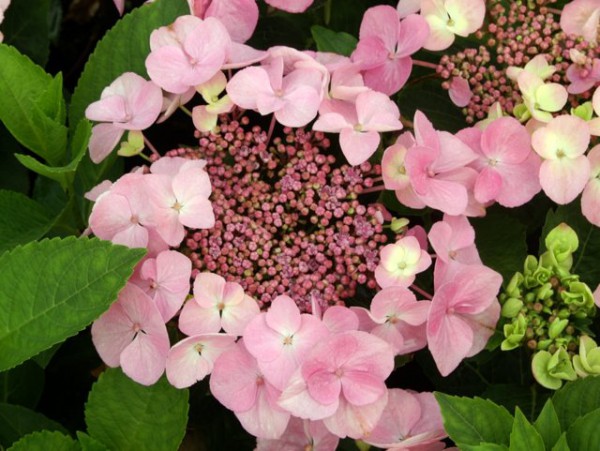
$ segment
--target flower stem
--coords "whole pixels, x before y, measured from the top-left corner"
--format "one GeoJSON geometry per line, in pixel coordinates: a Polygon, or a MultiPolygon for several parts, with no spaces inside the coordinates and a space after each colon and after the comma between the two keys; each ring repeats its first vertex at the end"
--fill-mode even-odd
{"type": "Polygon", "coordinates": [[[413,59],[413,64],[419,66],[429,68],[434,70],[438,70],[437,69],[438,66],[436,64],[421,60],[413,59]]]}
{"type": "Polygon", "coordinates": [[[429,293],[414,284],[413,284],[409,287],[426,298],[430,300],[434,297],[429,293]]]}
{"type": "MultiPolygon", "coordinates": [[[[143,140],[144,138],[144,142],[148,148],[152,151],[152,153],[159,157],[161,156],[160,154],[155,147],[144,134],[143,140]]],[[[183,106],[182,108],[184,108],[183,106]]]]}
{"type": "Polygon", "coordinates": [[[179,108],[186,114],[190,117],[193,117],[192,112],[187,108],[183,105],[180,105],[179,108]]]}
{"type": "Polygon", "coordinates": [[[271,120],[267,135],[266,143],[266,147],[268,148],[274,129],[276,122],[275,116],[273,115],[271,120]]]}

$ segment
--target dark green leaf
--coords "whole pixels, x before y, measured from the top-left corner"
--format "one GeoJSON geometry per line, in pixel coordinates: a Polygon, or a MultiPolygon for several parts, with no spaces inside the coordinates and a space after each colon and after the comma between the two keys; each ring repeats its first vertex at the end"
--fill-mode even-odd
{"type": "Polygon", "coordinates": [[[566,432],[569,447],[574,450],[581,451],[597,451],[600,444],[600,408],[597,408],[584,416],[576,420],[566,432]]]}
{"type": "Polygon", "coordinates": [[[497,207],[489,210],[486,216],[482,218],[475,218],[471,221],[476,233],[476,245],[483,263],[502,274],[505,281],[511,278],[515,272],[521,270],[527,254],[526,235],[526,228],[521,222],[505,213],[502,208],[497,207]]]}
{"type": "Polygon", "coordinates": [[[564,432],[556,443],[551,449],[551,451],[570,451],[571,449],[568,444],[566,432],[564,432]]]}
{"type": "Polygon", "coordinates": [[[21,437],[32,432],[46,429],[66,432],[61,425],[34,411],[21,406],[8,404],[4,403],[0,403],[0,445],[7,447],[11,445],[21,437]]]}
{"type": "Polygon", "coordinates": [[[104,444],[85,433],[78,431],[77,433],[77,437],[79,441],[82,451],[110,451],[104,444]]]}
{"type": "Polygon", "coordinates": [[[551,449],[553,445],[557,442],[562,432],[559,420],[555,409],[551,399],[549,399],[545,404],[537,419],[535,420],[534,425],[536,429],[542,437],[545,445],[546,449],[551,449]]]}
{"type": "Polygon", "coordinates": [[[188,390],[179,390],[170,385],[164,377],[151,387],[143,386],[126,377],[120,369],[110,369],[101,375],[98,381],[92,388],[85,410],[85,416],[89,435],[113,449],[177,450],[184,436],[188,418],[188,390]]]}
{"type": "Polygon", "coordinates": [[[23,150],[18,143],[6,129],[2,123],[0,123],[0,189],[4,189],[26,193],[29,191],[30,180],[29,179],[29,171],[21,165],[13,154],[23,150]]]}
{"type": "Polygon", "coordinates": [[[350,56],[356,47],[358,40],[353,36],[344,32],[337,32],[318,25],[311,26],[311,33],[316,43],[318,52],[332,52],[346,56],[350,56]]]}
{"type": "Polygon", "coordinates": [[[0,27],[5,37],[4,42],[17,48],[21,52],[27,55],[35,62],[41,66],[45,66],[48,58],[49,48],[49,36],[48,17],[50,0],[36,0],[35,4],[32,4],[31,0],[12,0],[5,14],[5,18],[0,27]]]}
{"type": "Polygon", "coordinates": [[[56,95],[46,95],[47,90],[56,91],[56,82],[38,66],[34,64],[31,60],[11,47],[0,43],[0,99],[0,119],[16,139],[23,145],[53,165],[59,164],[66,151],[67,137],[67,128],[53,119],[54,114],[48,116],[45,111],[54,111],[59,115],[60,105],[51,106],[46,103],[56,99],[56,95]]]}
{"type": "Polygon", "coordinates": [[[70,237],[65,239],[56,239],[30,243],[3,254],[0,258],[0,357],[0,370],[6,370],[77,333],[108,309],[131,274],[135,265],[145,253],[145,249],[130,249],[96,239],[70,237]]]}
{"type": "Polygon", "coordinates": [[[5,403],[16,404],[30,408],[35,408],[44,388],[44,372],[42,368],[32,360],[29,360],[10,370],[0,373],[0,402],[5,403]]]}
{"type": "Polygon", "coordinates": [[[596,409],[600,406],[600,377],[596,376],[589,376],[589,377],[581,379],[568,383],[555,393],[552,399],[562,430],[565,431],[579,418],[596,409]]]}
{"type": "Polygon", "coordinates": [[[0,190],[0,253],[13,248],[18,245],[42,238],[48,231],[52,225],[53,219],[47,209],[37,202],[20,193],[13,192],[4,190],[0,190]]]}
{"type": "Polygon", "coordinates": [[[498,444],[490,443],[483,443],[479,445],[462,445],[462,451],[508,451],[509,449],[507,446],[498,444]]]}
{"type": "Polygon", "coordinates": [[[80,449],[79,444],[72,438],[59,432],[44,431],[35,432],[25,436],[13,445],[8,451],[45,451],[49,450],[56,451],[79,451],[80,449]]]}
{"type": "Polygon", "coordinates": [[[513,423],[513,418],[506,409],[490,401],[479,398],[471,398],[451,396],[440,393],[434,393],[441,408],[445,428],[450,437],[459,447],[465,445],[478,445],[486,442],[504,445],[508,445],[513,423]]]}
{"type": "Polygon", "coordinates": [[[515,417],[512,430],[510,437],[510,451],[545,451],[545,446],[541,435],[537,431],[535,427],[530,423],[519,408],[516,408],[515,417]]]}

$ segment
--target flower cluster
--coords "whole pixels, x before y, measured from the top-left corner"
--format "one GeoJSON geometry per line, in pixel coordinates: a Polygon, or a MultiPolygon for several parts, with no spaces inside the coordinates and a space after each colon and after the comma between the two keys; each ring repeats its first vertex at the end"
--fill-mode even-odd
{"type": "MultiPolygon", "coordinates": [[[[513,276],[506,289],[499,297],[502,306],[501,315],[506,319],[503,328],[505,338],[501,346],[503,350],[508,351],[524,345],[534,352],[532,363],[533,375],[540,384],[548,388],[555,389],[559,388],[565,380],[574,380],[577,376],[570,361],[580,349],[587,366],[586,353],[596,346],[588,335],[592,334],[589,327],[596,312],[593,295],[589,287],[579,280],[579,276],[570,272],[573,264],[573,254],[579,246],[577,234],[564,223],[551,230],[544,241],[547,249],[538,259],[531,255],[526,258],[523,273],[518,272],[513,276]]],[[[582,369],[579,374],[586,373],[582,369]]]]}

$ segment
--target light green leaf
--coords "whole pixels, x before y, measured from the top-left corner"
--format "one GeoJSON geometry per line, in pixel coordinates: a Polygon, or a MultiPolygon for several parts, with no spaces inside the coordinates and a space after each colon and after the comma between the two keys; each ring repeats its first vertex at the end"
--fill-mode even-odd
{"type": "Polygon", "coordinates": [[[31,199],[23,194],[4,190],[0,190],[0,254],[5,251],[11,249],[20,244],[24,244],[43,237],[52,225],[53,219],[47,209],[37,202],[31,199]]]}
{"type": "MultiPolygon", "coordinates": [[[[102,90],[113,82],[118,76],[128,71],[134,72],[146,78],[145,61],[149,53],[149,36],[153,30],[174,21],[178,16],[189,13],[189,6],[185,0],[159,0],[150,4],[146,4],[126,15],[103,37],[90,57],[79,80],[71,101],[69,112],[69,122],[72,127],[84,117],[84,112],[88,105],[95,101],[99,100],[102,90]]],[[[114,153],[98,165],[92,163],[87,154],[83,160],[78,170],[79,190],[82,194],[90,189],[100,181],[106,179],[111,167],[117,159],[114,153]]]]}
{"type": "Polygon", "coordinates": [[[133,267],[145,253],[145,249],[131,249],[95,239],[69,237],[65,239],[44,240],[40,242],[33,242],[0,255],[0,355],[0,370],[6,370],[77,333],[89,324],[108,308],[133,272],[133,267]]]}
{"type": "Polygon", "coordinates": [[[5,37],[4,43],[14,46],[22,53],[30,57],[33,61],[41,66],[45,66],[48,58],[49,50],[49,34],[48,17],[50,4],[50,0],[36,0],[33,6],[31,0],[11,0],[10,7],[6,10],[4,20],[0,27],[5,37]]]}
{"type": "Polygon", "coordinates": [[[350,56],[356,47],[358,40],[356,37],[344,32],[337,32],[318,25],[311,26],[311,33],[316,43],[318,52],[331,52],[346,56],[350,56]]]}
{"type": "Polygon", "coordinates": [[[49,419],[43,415],[34,411],[21,406],[8,404],[4,403],[0,403],[0,446],[8,447],[25,435],[37,431],[45,429],[66,432],[64,428],[59,424],[49,419]]]}
{"type": "Polygon", "coordinates": [[[13,445],[8,451],[46,451],[50,450],[55,451],[80,451],[80,446],[75,440],[68,436],[59,432],[43,431],[39,432],[34,432],[25,436],[13,445]]]}
{"type": "Polygon", "coordinates": [[[570,451],[571,449],[567,443],[567,439],[566,432],[564,432],[556,443],[551,449],[551,451],[570,451]]]}
{"type": "Polygon", "coordinates": [[[503,445],[509,445],[509,438],[512,430],[513,418],[505,408],[497,405],[490,401],[479,398],[470,398],[446,395],[441,393],[434,393],[441,408],[445,428],[450,437],[459,447],[465,445],[479,445],[486,442],[503,445]]]}
{"type": "Polygon", "coordinates": [[[561,426],[555,409],[551,399],[549,399],[545,404],[537,419],[534,421],[534,426],[541,436],[544,442],[546,449],[551,449],[553,445],[557,442],[561,434],[561,426]]]}
{"type": "MultiPolygon", "coordinates": [[[[47,95],[45,91],[56,89],[54,80],[28,58],[11,47],[0,43],[0,99],[0,120],[20,143],[53,165],[59,164],[66,151],[67,137],[67,128],[44,113],[51,108],[45,103],[53,99],[53,95],[47,95]]],[[[53,110],[58,111],[61,106],[56,106],[53,110]]]]}
{"type": "Polygon", "coordinates": [[[527,419],[518,407],[516,409],[515,417],[510,438],[510,451],[545,451],[545,446],[542,437],[531,423],[527,419]]]}
{"type": "Polygon", "coordinates": [[[567,431],[567,441],[570,448],[579,451],[597,451],[600,445],[600,407],[590,412],[584,416],[576,420],[567,431]]]}
{"type": "Polygon", "coordinates": [[[563,388],[555,393],[552,399],[562,430],[565,431],[579,418],[594,410],[600,406],[600,376],[590,376],[583,379],[579,379],[575,381],[567,383],[563,388]]]}
{"type": "Polygon", "coordinates": [[[78,431],[76,434],[80,444],[82,451],[110,451],[104,444],[85,433],[78,431]]]}
{"type": "Polygon", "coordinates": [[[114,449],[177,450],[184,436],[187,422],[189,390],[179,390],[170,385],[164,377],[152,386],[143,386],[126,377],[120,369],[110,369],[103,373],[92,388],[85,409],[85,416],[89,435],[114,449]]]}
{"type": "Polygon", "coordinates": [[[509,449],[507,446],[498,444],[490,443],[482,443],[478,445],[462,445],[461,451],[508,451],[509,449]]]}
{"type": "Polygon", "coordinates": [[[64,124],[66,119],[66,106],[63,94],[63,80],[62,73],[58,73],[51,81],[46,90],[37,101],[37,104],[47,117],[60,124],[64,124]]]}

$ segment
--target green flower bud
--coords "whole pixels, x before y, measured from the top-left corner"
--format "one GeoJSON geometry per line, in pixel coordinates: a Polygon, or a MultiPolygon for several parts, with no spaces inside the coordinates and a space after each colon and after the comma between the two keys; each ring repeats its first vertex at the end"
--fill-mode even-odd
{"type": "Polygon", "coordinates": [[[142,152],[145,146],[144,143],[144,139],[143,135],[141,131],[129,131],[127,135],[127,140],[122,142],[118,151],[117,150],[118,155],[126,157],[136,156],[142,152]]]}
{"type": "Polygon", "coordinates": [[[557,316],[561,319],[569,318],[570,314],[569,310],[563,308],[558,312],[557,316]]]}
{"type": "Polygon", "coordinates": [[[544,387],[555,390],[561,387],[563,379],[571,381],[576,379],[577,375],[574,369],[569,355],[565,349],[560,346],[553,355],[546,351],[539,351],[534,357],[532,361],[532,372],[536,380],[544,387]]]}
{"type": "MultiPolygon", "coordinates": [[[[537,289],[536,294],[536,298],[539,300],[546,300],[550,298],[553,294],[553,290],[551,282],[547,282],[537,289]]],[[[547,305],[546,302],[545,305],[547,305]]]]}
{"type": "Polygon", "coordinates": [[[513,276],[509,282],[505,291],[511,297],[520,297],[520,288],[523,283],[523,275],[517,271],[513,276]]]}
{"type": "Polygon", "coordinates": [[[592,102],[589,101],[582,104],[575,108],[571,108],[571,115],[577,116],[586,121],[591,120],[593,115],[593,107],[592,102]]]}
{"type": "Polygon", "coordinates": [[[556,266],[566,270],[571,268],[573,261],[572,254],[576,251],[579,246],[579,241],[575,231],[565,223],[561,223],[549,232],[545,239],[545,244],[548,250],[549,251],[543,255],[550,253],[554,260],[556,266]]]}
{"type": "Polygon", "coordinates": [[[501,344],[501,350],[508,351],[516,348],[520,346],[525,336],[527,329],[527,321],[523,315],[519,315],[511,324],[505,324],[503,328],[505,339],[501,344]]]}
{"type": "Polygon", "coordinates": [[[519,299],[512,297],[505,301],[502,307],[501,313],[503,317],[509,318],[513,318],[517,316],[525,304],[519,299]]]}
{"type": "Polygon", "coordinates": [[[524,275],[532,275],[538,267],[538,262],[537,258],[531,255],[528,255],[524,263],[524,275]]]}
{"type": "Polygon", "coordinates": [[[586,311],[591,310],[594,306],[594,298],[590,288],[585,283],[577,281],[568,283],[568,289],[560,293],[562,300],[568,305],[575,305],[586,311]]]}
{"type": "Polygon", "coordinates": [[[395,233],[398,233],[402,231],[408,226],[409,222],[410,221],[406,218],[393,218],[391,222],[391,227],[390,225],[391,230],[395,233]]]}
{"type": "Polygon", "coordinates": [[[573,357],[573,365],[575,370],[580,377],[585,377],[594,374],[600,374],[600,349],[594,340],[588,336],[584,335],[580,337],[579,348],[579,354],[573,357]]]}
{"type": "Polygon", "coordinates": [[[531,116],[531,114],[525,104],[517,104],[513,109],[513,113],[516,118],[521,122],[526,122],[531,116]]]}
{"type": "Polygon", "coordinates": [[[570,320],[566,319],[560,319],[556,318],[550,325],[548,330],[548,334],[550,338],[554,339],[560,336],[567,326],[570,320]]]}
{"type": "Polygon", "coordinates": [[[544,340],[540,340],[537,344],[537,349],[540,350],[546,350],[549,348],[553,341],[552,339],[546,339],[544,340]]]}

